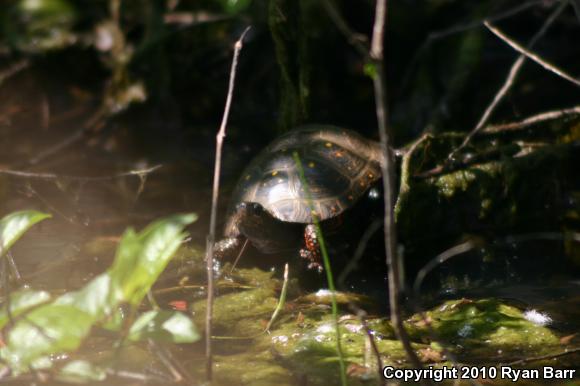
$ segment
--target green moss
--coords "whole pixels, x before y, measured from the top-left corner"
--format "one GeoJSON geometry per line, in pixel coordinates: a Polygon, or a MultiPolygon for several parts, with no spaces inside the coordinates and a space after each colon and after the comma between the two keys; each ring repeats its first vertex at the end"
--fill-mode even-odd
{"type": "MultiPolygon", "coordinates": [[[[258,333],[265,329],[260,322],[262,318],[268,319],[274,310],[278,301],[274,288],[258,288],[256,289],[243,291],[220,296],[215,299],[213,317],[214,325],[217,333],[222,333],[233,336],[242,337],[258,333]],[[235,327],[236,326],[244,327],[243,331],[235,327]]],[[[200,327],[204,326],[206,303],[205,299],[194,303],[192,308],[196,325],[200,327]]]]}
{"type": "MultiPolygon", "coordinates": [[[[525,319],[522,311],[514,307],[504,304],[494,299],[486,299],[474,301],[463,299],[449,301],[440,306],[425,313],[437,336],[457,347],[461,347],[462,352],[479,355],[483,352],[495,355],[500,352],[506,355],[522,351],[529,353],[535,353],[542,352],[547,349],[553,349],[559,346],[558,337],[546,327],[535,324],[525,319]]],[[[425,341],[430,339],[430,335],[421,315],[414,315],[408,322],[412,337],[425,341]]]]}

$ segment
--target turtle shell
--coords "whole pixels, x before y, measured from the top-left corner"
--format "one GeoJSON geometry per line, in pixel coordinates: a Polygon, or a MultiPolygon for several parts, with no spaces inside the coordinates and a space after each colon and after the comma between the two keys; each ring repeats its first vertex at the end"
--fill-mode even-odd
{"type": "MultiPolygon", "coordinates": [[[[332,126],[311,125],[294,130],[279,137],[257,155],[244,171],[233,194],[230,214],[240,202],[253,202],[258,203],[276,218],[285,222],[309,224],[313,222],[313,216],[299,172],[292,153],[297,152],[303,166],[305,177],[312,199],[312,206],[318,220],[325,220],[336,216],[352,206],[380,176],[380,144],[367,139],[353,131],[332,126]]],[[[225,234],[230,237],[237,236],[239,232],[231,215],[226,225],[225,234]]]]}

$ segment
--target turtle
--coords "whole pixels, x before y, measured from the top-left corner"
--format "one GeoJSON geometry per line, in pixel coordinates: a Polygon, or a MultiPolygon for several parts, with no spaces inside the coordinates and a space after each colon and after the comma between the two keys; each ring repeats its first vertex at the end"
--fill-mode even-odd
{"type": "Polygon", "coordinates": [[[251,161],[242,174],[233,192],[224,231],[224,238],[215,245],[216,256],[223,257],[240,248],[244,239],[249,240],[261,253],[272,254],[291,249],[299,249],[300,256],[309,262],[308,267],[321,270],[319,248],[314,225],[314,215],[323,224],[339,220],[342,213],[352,207],[381,176],[380,164],[382,153],[380,143],[367,139],[354,131],[330,125],[307,125],[290,131],[277,138],[264,149],[251,161]],[[300,159],[311,200],[309,200],[293,155],[296,151],[300,159]],[[298,227],[302,232],[293,232],[298,227]]]}

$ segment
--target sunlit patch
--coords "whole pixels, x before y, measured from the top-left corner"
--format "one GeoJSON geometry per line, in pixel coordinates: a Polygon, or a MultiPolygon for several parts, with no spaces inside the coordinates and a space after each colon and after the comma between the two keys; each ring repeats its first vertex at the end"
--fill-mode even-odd
{"type": "Polygon", "coordinates": [[[315,296],[320,297],[326,297],[331,295],[332,293],[333,292],[328,289],[319,289],[315,294],[315,296]]]}
{"type": "Polygon", "coordinates": [[[276,202],[281,200],[288,197],[288,190],[286,186],[282,184],[277,184],[269,189],[268,192],[268,202],[276,202]]]}
{"type": "Polygon", "coordinates": [[[276,176],[278,173],[278,171],[273,171],[271,174],[272,176],[276,176]]]}
{"type": "Polygon", "coordinates": [[[324,335],[316,335],[313,339],[319,343],[321,343],[328,340],[330,339],[324,335]]]}
{"type": "Polygon", "coordinates": [[[284,344],[288,342],[289,340],[288,336],[282,335],[280,336],[276,336],[272,337],[272,342],[275,343],[280,343],[284,344]]]}
{"type": "Polygon", "coordinates": [[[532,309],[533,310],[528,310],[524,312],[523,317],[527,320],[537,325],[541,326],[545,326],[551,324],[553,320],[552,319],[548,314],[537,311],[532,309]]]}
{"type": "Polygon", "coordinates": [[[317,332],[325,334],[326,333],[330,333],[334,331],[335,330],[333,325],[329,323],[327,323],[320,325],[316,330],[317,332]]]}
{"type": "MultiPolygon", "coordinates": [[[[343,326],[349,331],[352,333],[357,333],[361,331],[362,329],[362,325],[358,324],[354,324],[348,323],[343,326]]],[[[373,332],[375,331],[371,331],[371,335],[373,332]]]]}

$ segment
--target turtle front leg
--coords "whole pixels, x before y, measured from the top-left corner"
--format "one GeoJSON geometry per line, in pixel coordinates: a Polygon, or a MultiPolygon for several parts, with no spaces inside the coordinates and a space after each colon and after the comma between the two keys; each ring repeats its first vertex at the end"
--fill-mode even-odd
{"type": "Polygon", "coordinates": [[[225,238],[221,240],[214,244],[214,257],[219,260],[226,258],[231,257],[236,255],[237,251],[241,248],[242,243],[239,237],[228,237],[230,238],[225,238]]]}
{"type": "Polygon", "coordinates": [[[307,269],[315,269],[319,272],[323,271],[320,247],[318,238],[316,232],[316,227],[312,224],[310,224],[305,227],[304,236],[304,248],[300,248],[300,256],[308,261],[307,269]]]}

